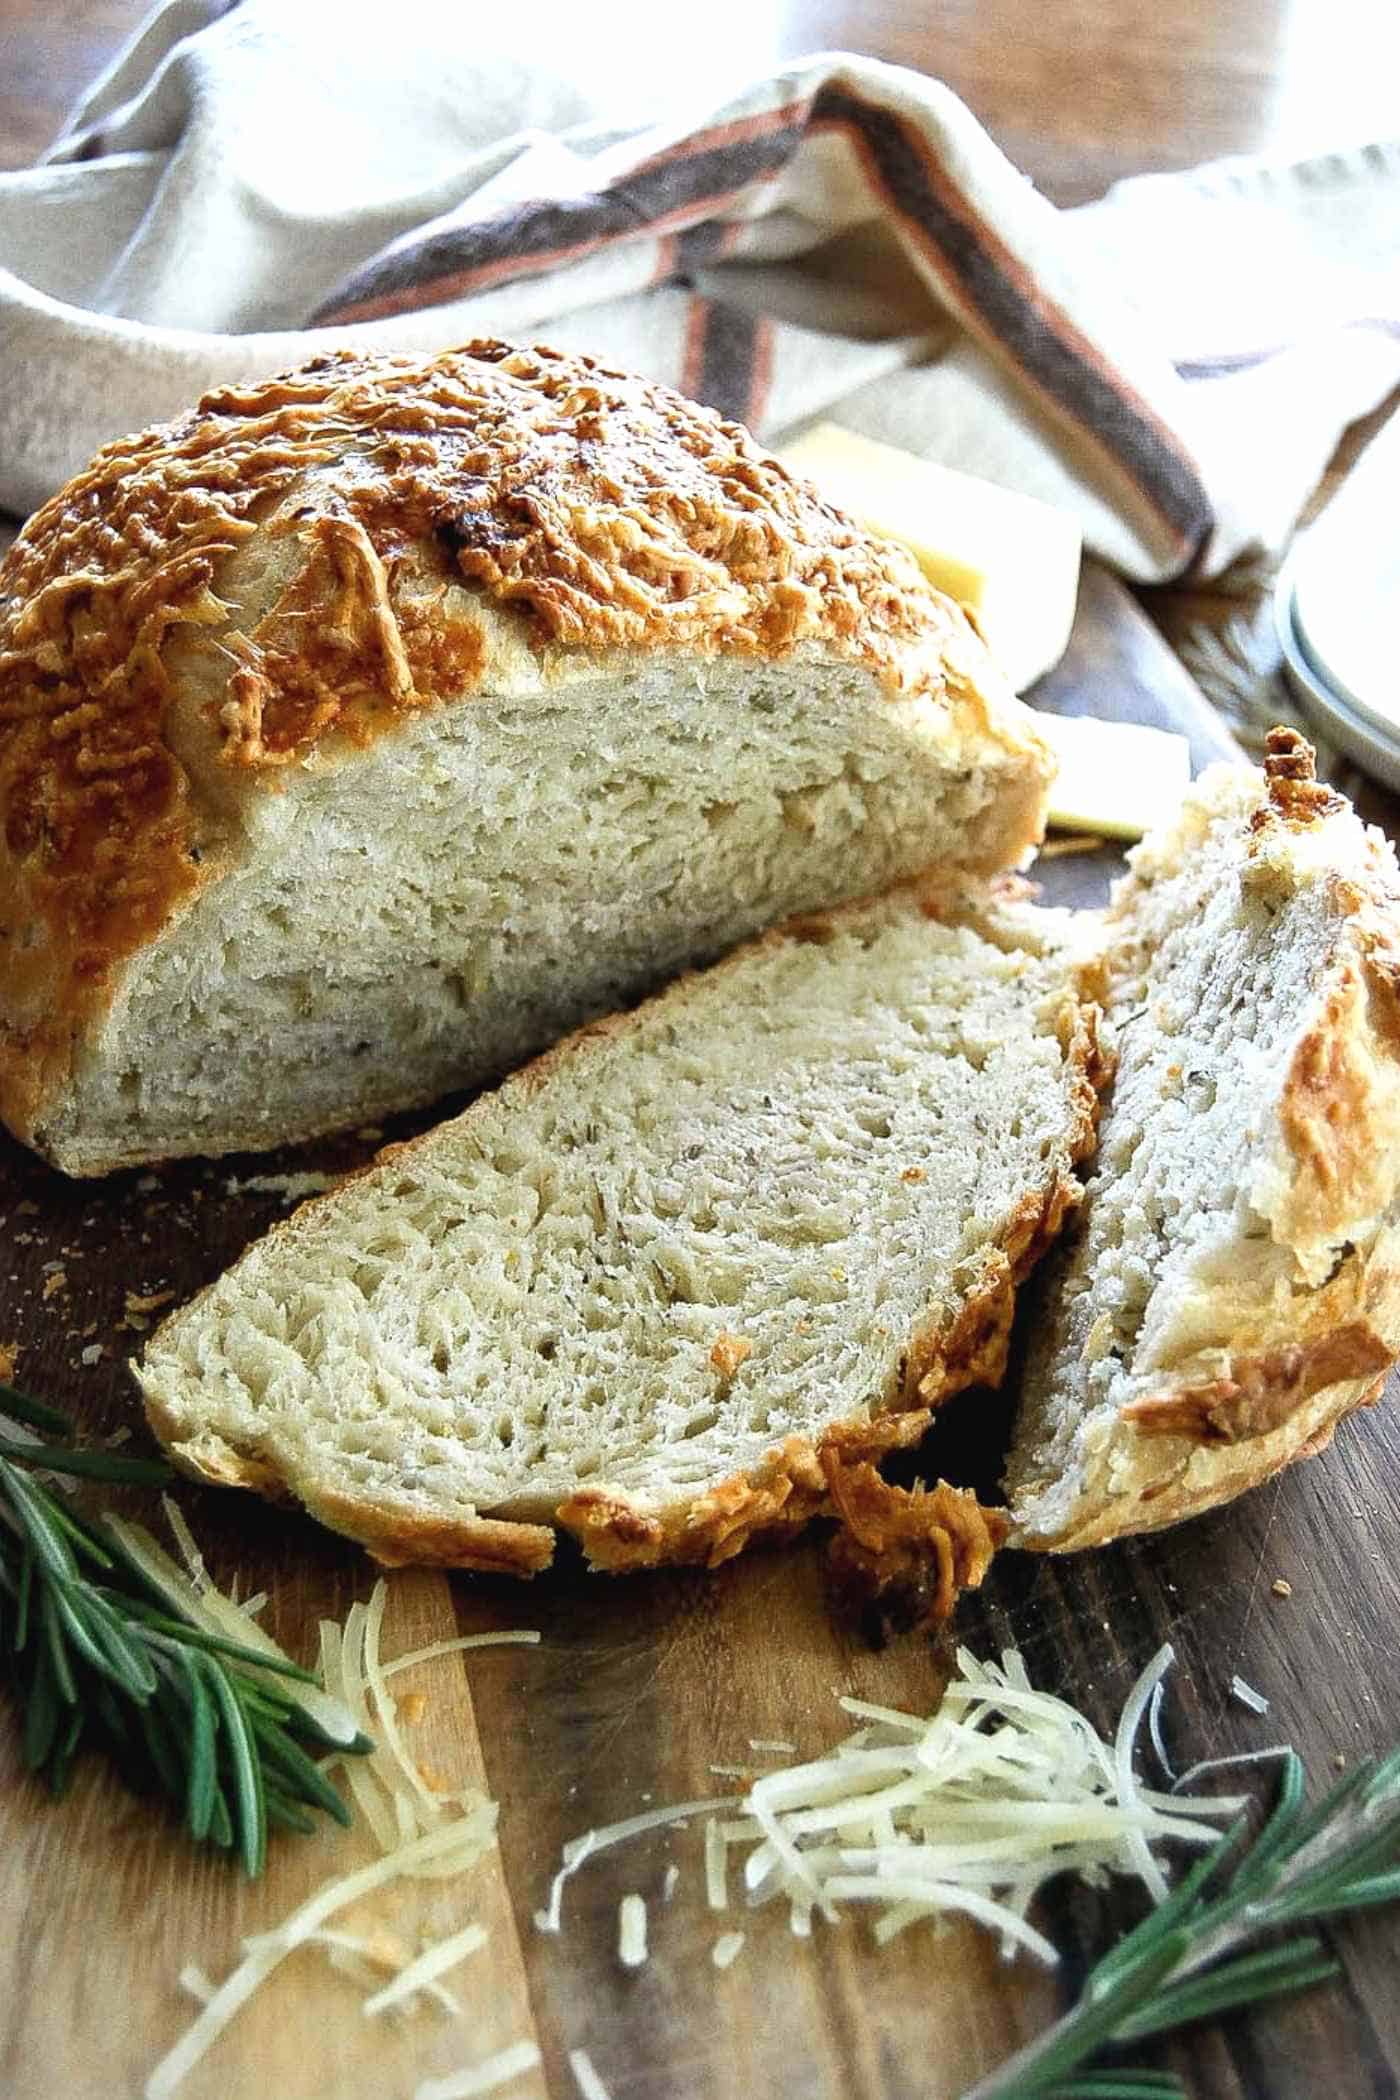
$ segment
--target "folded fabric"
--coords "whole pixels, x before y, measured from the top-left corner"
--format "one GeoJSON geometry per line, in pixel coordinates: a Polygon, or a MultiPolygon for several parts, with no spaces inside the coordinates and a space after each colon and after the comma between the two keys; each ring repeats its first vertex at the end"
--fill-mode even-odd
{"type": "Polygon", "coordinates": [[[532,10],[518,25],[428,1],[168,0],[87,96],[40,167],[0,177],[0,505],[22,512],[46,497],[109,436],[178,411],[212,383],[252,378],[346,343],[388,351],[429,351],[482,334],[541,339],[667,380],[773,440],[818,415],[1059,503],[1079,516],[1088,546],[1138,581],[1221,567],[1247,546],[1280,542],[1341,429],[1400,381],[1400,147],[1372,147],[1285,170],[1240,165],[1122,184],[1098,205],[1064,214],[1034,192],[947,87],[916,73],[841,53],[815,56],[731,85],[743,57],[740,0],[717,0],[714,34],[692,63],[655,76],[631,63],[576,10],[532,10]]]}

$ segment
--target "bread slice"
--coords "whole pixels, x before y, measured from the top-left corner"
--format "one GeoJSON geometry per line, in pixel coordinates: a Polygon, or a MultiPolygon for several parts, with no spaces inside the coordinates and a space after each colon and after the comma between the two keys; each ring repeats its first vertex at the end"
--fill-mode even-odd
{"type": "Polygon", "coordinates": [[[549,1561],[557,1524],[609,1569],[725,1559],[760,1530],[797,1525],[828,1505],[832,1472],[916,1439],[942,1396],[1002,1371],[1014,1289],[1079,1193],[1073,1166],[1093,1140],[1097,1009],[1085,1001],[1071,919],[993,892],[947,900],[909,890],[771,933],[629,1014],[589,1026],[470,1108],[297,1211],[153,1336],[138,1373],[151,1421],[178,1464],[202,1479],[291,1495],[384,1560],[531,1571],[549,1561]]]}
{"type": "Polygon", "coordinates": [[[331,357],[255,388],[222,390],[181,421],[114,444],[26,526],[0,575],[0,1117],[69,1173],[295,1141],[498,1076],[565,1030],[795,911],[871,894],[921,871],[1015,866],[1039,836],[1053,760],[958,609],[928,586],[909,554],[847,521],[736,427],[668,392],[578,359],[486,342],[428,361],[331,357]]]}
{"type": "Polygon", "coordinates": [[[1213,768],[1191,794],[1177,823],[1137,848],[1108,915],[1109,1013],[1117,1034],[1118,1066],[1085,1203],[1066,1247],[1045,1270],[1007,1480],[1020,1544],[1067,1549],[1165,1525],[1226,1500],[1324,1443],[1348,1410],[1375,1398],[1400,1345],[1400,876],[1391,847],[1313,777],[1312,752],[1292,730],[1275,730],[1264,770],[1213,768]]]}

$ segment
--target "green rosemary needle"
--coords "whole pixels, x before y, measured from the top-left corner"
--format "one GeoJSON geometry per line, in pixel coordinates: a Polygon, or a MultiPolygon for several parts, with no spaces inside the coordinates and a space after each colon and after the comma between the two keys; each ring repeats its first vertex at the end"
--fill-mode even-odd
{"type": "Polygon", "coordinates": [[[1137,2068],[1085,2069],[1101,2049],[1165,2033],[1306,1989],[1339,1973],[1339,1964],[1309,1927],[1325,1919],[1400,1900],[1400,1752],[1358,1766],[1311,1809],[1305,1804],[1302,1762],[1291,1751],[1285,1761],[1275,1807],[1251,1843],[1240,1823],[1186,1873],[1171,1895],[1097,1962],[1076,2005],[1046,2032],[976,2086],[965,2100],[1185,2100],[1185,2089],[1175,2075],[1137,2068]]]}
{"type": "Polygon", "coordinates": [[[373,1747],[361,1733],[331,1734],[297,1691],[318,1681],[279,1654],[203,1627],[143,1563],[117,1525],[99,1532],[54,1494],[39,1475],[58,1472],[125,1485],[168,1485],[174,1476],[164,1463],[71,1446],[71,1425],[58,1411],[0,1384],[0,1414],[37,1433],[31,1442],[0,1433],[0,1663],[10,1675],[23,1709],[22,1746],[25,1763],[61,1794],[81,1747],[101,1747],[137,1792],[161,1791],[171,1798],[193,1840],[236,1852],[249,1877],[262,1871],[270,1824],[309,1832],[317,1809],[346,1825],[350,1810],[307,1752],[328,1747],[359,1754],[373,1747]]]}

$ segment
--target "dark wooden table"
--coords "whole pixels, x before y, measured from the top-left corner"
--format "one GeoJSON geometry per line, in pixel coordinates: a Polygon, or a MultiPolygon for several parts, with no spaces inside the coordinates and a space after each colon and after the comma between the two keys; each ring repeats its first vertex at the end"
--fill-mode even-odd
{"type": "MultiPolygon", "coordinates": [[[[916,1640],[874,1656],[829,1618],[815,1550],[807,1545],[703,1573],[608,1583],[567,1566],[529,1589],[431,1574],[394,1579],[392,1645],[511,1625],[539,1626],[544,1642],[439,1675],[415,1747],[451,1778],[482,1777],[502,1803],[502,1855],[469,1894],[494,1936],[471,1979],[471,2033],[413,2027],[365,2042],[346,1986],[306,1959],[189,2082],[188,2100],[398,2100],[419,2078],[531,2032],[544,2050],[544,2075],[508,2091],[567,2100],[567,2051],[586,2046],[617,2100],[728,2100],[759,2090],[811,2100],[951,2100],[1071,1994],[1113,1911],[1081,1892],[1056,1899],[1048,1923],[1069,1957],[1056,1977],[1002,1963],[974,1931],[909,1936],[878,1958],[855,1926],[795,1950],[780,1920],[741,1918],[751,1942],[732,1972],[713,1976],[695,1843],[676,1838],[598,1865],[572,1884],[566,1938],[544,1941],[530,1926],[564,1838],[641,1804],[711,1791],[710,1763],[743,1758],[750,1738],[785,1737],[814,1752],[840,1732],[832,1690],[930,1709],[950,1655],[916,1640]],[[672,1909],[654,1912],[654,1961],[632,1979],[610,1958],[620,1893],[654,1885],[671,1857],[685,1874],[672,1909]]],[[[1003,1555],[956,1629],[979,1653],[1016,1641],[1035,1675],[1108,1726],[1134,1673],[1164,1638],[1179,1650],[1171,1740],[1180,1761],[1291,1738],[1320,1784],[1337,1764],[1389,1745],[1400,1730],[1394,1519],[1400,1432],[1393,1404],[1342,1430],[1332,1451],[1232,1507],[1165,1535],[1057,1563],[1003,1555]],[[1230,1697],[1236,1670],[1272,1701],[1261,1722],[1230,1697]]],[[[1304,151],[1393,122],[1392,9],[1352,0],[1326,6],[1255,0],[953,0],[938,8],[879,0],[791,0],[768,10],[772,50],[847,45],[942,74],[1052,197],[1077,202],[1123,174],[1261,146],[1304,151]]],[[[94,1771],[56,1811],[21,1776],[14,1730],[0,1713],[0,2094],[11,2100],[135,2100],[144,2074],[190,2016],[171,1979],[191,1956],[222,1974],[242,1933],[268,1926],[342,1858],[323,1847],[279,1847],[267,1884],[245,1891],[219,1862],[197,1859],[94,1771]]],[[[126,1295],[192,1291],[281,1209],[275,1193],[229,1190],[228,1179],[308,1161],[216,1162],[86,1186],[67,1183],[0,1136],[0,1344],[19,1343],[21,1378],[105,1432],[134,1420],[125,1361],[148,1318],[126,1295]]],[[[1265,2016],[1207,2027],[1166,2055],[1199,2100],[1395,2100],[1400,2053],[1397,1928],[1382,1918],[1333,1933],[1346,1981],[1265,2016]]],[[[1157,631],[1112,578],[1088,570],[1071,655],[1040,699],[1053,706],[1164,721],[1190,732],[1198,763],[1226,747],[1219,726],[1157,631]]],[[[76,93],[145,10],[131,0],[0,0],[0,165],[31,159],[76,93]]],[[[180,1495],[216,1571],[269,1589],[271,1629],[301,1648],[316,1617],[368,1592],[360,1556],[313,1526],[227,1495],[180,1495]]],[[[1101,854],[1051,862],[1046,881],[1066,901],[1100,896],[1114,862],[1101,854]]],[[[1203,617],[1200,600],[1153,603],[1161,624],[1203,617]]],[[[349,1165],[349,1144],[322,1148],[311,1164],[349,1165]]]]}

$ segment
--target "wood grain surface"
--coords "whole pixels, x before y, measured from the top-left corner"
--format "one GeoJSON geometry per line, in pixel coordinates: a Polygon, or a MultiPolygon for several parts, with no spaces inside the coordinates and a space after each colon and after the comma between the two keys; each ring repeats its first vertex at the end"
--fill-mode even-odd
{"type": "MultiPolygon", "coordinates": [[[[456,1784],[479,1775],[501,1805],[500,1853],[470,1877],[365,1909],[356,1922],[447,1930],[480,1916],[492,1937],[458,1979],[468,2017],[370,2027],[353,1988],[311,1952],[298,1953],[188,2081],[189,2100],[406,2100],[419,2080],[477,2061],[513,2039],[537,2037],[544,2065],[509,2092],[568,2100],[568,2052],[584,2047],[617,2100],[734,2100],[755,2091],[822,2100],[951,2100],[1065,2003],[1121,1909],[1082,1890],[1051,1896],[1046,1923],[1068,1956],[1053,1978],[1023,1961],[1007,1966],[978,1932],[917,1930],[878,1953],[858,1919],[797,1944],[776,1913],[716,1917],[705,1908],[699,1830],[660,1833],[588,1864],[567,1888],[561,1937],[533,1927],[565,1839],[645,1806],[731,1790],[710,1766],[748,1762],[751,1739],[785,1739],[814,1754],[844,1733],[837,1692],[930,1711],[951,1661],[951,1640],[906,1639],[876,1654],[830,1615],[817,1535],[785,1551],[757,1552],[721,1570],[619,1579],[588,1575],[571,1556],[532,1585],[410,1572],[391,1577],[386,1652],[451,1633],[535,1626],[543,1642],[424,1666],[427,1713],[410,1735],[422,1763],[456,1784]],[[616,1962],[617,1902],[631,1890],[650,1900],[652,1961],[635,1975],[616,1962]],[[748,1937],[735,1967],[718,1975],[708,1957],[718,1931],[737,1925],[748,1937]],[[682,1873],[670,1903],[660,1897],[669,1862],[682,1873]]],[[[1169,1733],[1177,1762],[1291,1738],[1320,1783],[1343,1761],[1389,1745],[1400,1711],[1392,1531],[1400,1423],[1392,1407],[1344,1425],[1331,1451],[1231,1507],[1163,1536],[1057,1562],[1004,1554],[954,1630],[980,1654],[1014,1641],[1037,1680],[1072,1697],[1107,1729],[1135,1673],[1164,1638],[1178,1646],[1169,1733]],[[1271,1701],[1261,1720],[1230,1697],[1236,1671],[1271,1701]]],[[[278,1841],[265,1882],[248,1888],[222,1860],[202,1858],[94,1765],[55,1806],[20,1771],[12,1713],[0,1712],[0,2092],[10,2100],[137,2100],[145,2077],[195,2011],[175,1980],[189,1959],[221,1977],[246,1933],[271,1926],[320,1880],[366,1856],[359,1836],[278,1841]]],[[[126,1364],[150,1315],[127,1311],[127,1293],[192,1292],[285,1207],[249,1177],[350,1165],[371,1148],[352,1138],[295,1155],[189,1164],[87,1184],[69,1183],[7,1140],[0,1141],[0,1341],[18,1343],[21,1382],[75,1411],[89,1431],[142,1430],[126,1364]]],[[[1347,1980],[1285,2009],[1203,2030],[1170,2055],[1199,2100],[1361,2100],[1394,2093],[1400,2043],[1393,1921],[1337,1933],[1347,1980]]],[[[305,1521],[238,1495],[181,1487],[180,1499],[217,1575],[270,1591],[269,1627],[299,1655],[312,1653],[316,1619],[368,1594],[374,1574],[356,1551],[305,1521]]],[[[1182,726],[1202,763],[1229,747],[1176,661],[1115,581],[1089,568],[1070,656],[1035,697],[1060,711],[1132,715],[1182,726]]],[[[1008,1403],[975,1393],[949,1409],[921,1463],[992,1489],[1008,1403]]],[[[1117,862],[1107,851],[1045,863],[1046,890],[1061,901],[1096,901],[1117,862]]]]}

